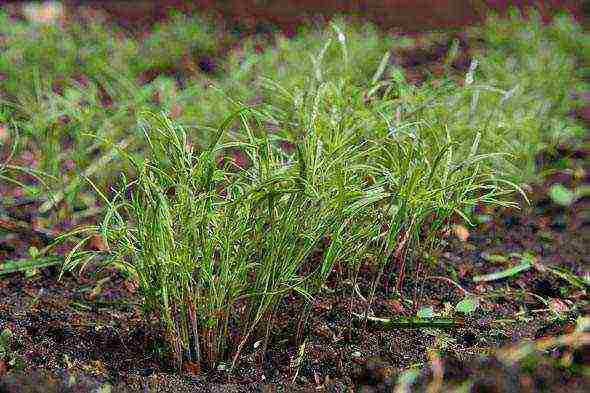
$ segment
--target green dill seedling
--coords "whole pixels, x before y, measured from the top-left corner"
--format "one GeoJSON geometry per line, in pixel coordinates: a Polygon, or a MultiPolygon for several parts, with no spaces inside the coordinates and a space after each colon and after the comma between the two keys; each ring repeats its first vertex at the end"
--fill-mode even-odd
{"type": "Polygon", "coordinates": [[[209,57],[211,61],[215,55],[219,54],[222,45],[229,45],[228,37],[211,18],[200,16],[190,16],[174,11],[165,22],[156,24],[151,32],[142,42],[140,52],[141,57],[135,67],[138,73],[151,70],[171,70],[180,68],[187,73],[199,72],[199,61],[209,57]]]}
{"type": "MultiPolygon", "coordinates": [[[[218,54],[217,29],[180,14],[142,41],[114,38],[99,26],[69,30],[52,26],[39,42],[29,39],[41,28],[18,24],[4,32],[11,47],[3,52],[0,62],[8,116],[22,132],[25,145],[39,155],[40,167],[60,178],[39,211],[48,213],[64,199],[72,206],[91,186],[104,202],[102,221],[98,225],[76,229],[70,235],[80,239],[64,263],[64,270],[86,267],[91,261],[112,264],[137,280],[147,321],[154,316],[161,322],[171,356],[178,369],[186,360],[210,367],[233,360],[234,366],[252,340],[264,342],[263,351],[272,339],[277,312],[287,297],[296,296],[304,300],[301,327],[316,295],[324,290],[338,264],[344,267],[354,296],[367,292],[365,320],[378,286],[395,278],[400,292],[409,266],[419,273],[442,243],[441,233],[454,219],[467,221],[476,204],[516,206],[512,195],[536,173],[535,157],[543,148],[580,131],[567,117],[570,90],[579,83],[574,52],[586,54],[587,35],[560,20],[546,27],[534,19],[523,24],[520,17],[507,20],[493,19],[468,34],[484,41],[465,76],[447,75],[439,85],[414,86],[406,81],[403,70],[393,65],[394,48],[407,45],[408,41],[379,34],[374,27],[349,24],[339,19],[320,30],[304,29],[293,40],[278,36],[260,52],[257,39],[248,40],[220,61],[219,73],[206,76],[191,69],[197,56],[218,54]],[[145,71],[177,66],[182,60],[189,63],[178,79],[161,75],[153,79],[145,71]],[[358,272],[363,263],[373,263],[377,269],[369,288],[359,288],[358,272]],[[106,242],[100,251],[87,251],[84,246],[97,234],[106,242]],[[87,80],[76,80],[78,50],[82,54],[87,80]],[[119,186],[103,192],[115,173],[121,173],[119,186]],[[62,176],[61,167],[71,159],[75,167],[62,176]],[[60,56],[56,64],[44,64],[52,56],[60,56]]],[[[455,45],[445,60],[448,74],[459,46],[455,45]]],[[[2,166],[0,176],[16,168],[2,166]]]]}

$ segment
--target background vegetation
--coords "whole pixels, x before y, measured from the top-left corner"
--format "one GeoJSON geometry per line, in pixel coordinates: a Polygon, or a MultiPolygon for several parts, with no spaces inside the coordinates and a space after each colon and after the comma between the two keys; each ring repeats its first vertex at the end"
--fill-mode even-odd
{"type": "Polygon", "coordinates": [[[158,315],[177,366],[187,361],[213,366],[238,360],[245,342],[260,339],[268,343],[276,308],[291,295],[311,300],[324,289],[335,264],[344,265],[351,292],[364,292],[367,320],[377,287],[384,281],[392,291],[403,291],[405,270],[434,263],[433,256],[441,245],[441,234],[454,222],[471,220],[475,206],[516,207],[524,188],[538,177],[537,155],[586,133],[568,114],[575,104],[572,90],[584,90],[590,55],[590,37],[565,15],[545,26],[534,12],[527,20],[514,12],[507,20],[491,16],[483,26],[469,29],[464,40],[475,43],[465,56],[460,39],[434,33],[425,46],[441,46],[442,71],[425,75],[417,85],[403,67],[403,55],[418,44],[415,38],[385,34],[374,27],[337,18],[328,24],[304,26],[292,40],[278,33],[237,40],[208,19],[178,15],[140,39],[98,22],[79,22],[65,27],[8,21],[8,15],[0,16],[1,123],[21,139],[12,158],[20,165],[25,152],[32,152],[29,174],[47,173],[46,181],[16,177],[27,184],[26,192],[42,200],[38,210],[56,221],[70,216],[72,212],[102,208],[98,224],[75,229],[59,240],[77,240],[63,268],[85,267],[91,260],[113,264],[138,281],[146,315],[158,315]],[[358,270],[365,260],[378,267],[370,285],[359,289],[358,270]],[[401,266],[394,290],[388,269],[394,262],[401,266]],[[86,247],[97,235],[105,242],[97,252],[86,247]]]}

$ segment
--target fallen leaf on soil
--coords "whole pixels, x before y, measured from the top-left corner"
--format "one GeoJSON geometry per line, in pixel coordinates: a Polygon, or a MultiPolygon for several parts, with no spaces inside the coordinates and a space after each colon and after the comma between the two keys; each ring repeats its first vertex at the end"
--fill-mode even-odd
{"type": "Polygon", "coordinates": [[[479,300],[477,297],[471,296],[467,296],[462,300],[455,306],[455,310],[464,314],[469,314],[475,311],[479,306],[479,300]]]}
{"type": "Polygon", "coordinates": [[[137,281],[129,279],[127,280],[125,280],[123,286],[124,284],[125,289],[130,293],[133,294],[137,291],[138,287],[138,285],[137,281]]]}
{"type": "Polygon", "coordinates": [[[564,207],[568,207],[575,201],[576,197],[575,193],[570,190],[561,184],[554,184],[549,191],[549,196],[554,203],[564,207]]]}
{"type": "Polygon", "coordinates": [[[576,329],[576,325],[572,323],[569,323],[562,327],[562,334],[570,334],[574,333],[576,329]]]}
{"type": "Polygon", "coordinates": [[[87,371],[92,373],[101,374],[106,374],[107,370],[105,364],[98,360],[92,360],[94,361],[90,361],[87,365],[83,365],[82,368],[87,371]]]}
{"type": "Polygon", "coordinates": [[[457,238],[464,242],[467,241],[470,235],[468,229],[461,225],[453,225],[452,229],[454,233],[457,238]]]}
{"type": "Polygon", "coordinates": [[[390,299],[385,301],[385,302],[389,309],[398,314],[403,314],[405,310],[402,304],[398,300],[392,299],[390,299]]]}
{"type": "Polygon", "coordinates": [[[324,324],[318,326],[316,326],[314,330],[314,333],[319,336],[327,339],[332,337],[332,332],[328,326],[324,324]]]}
{"type": "Polygon", "coordinates": [[[502,270],[497,272],[484,275],[481,275],[473,277],[473,282],[478,282],[485,281],[485,282],[498,280],[510,277],[515,275],[523,271],[530,269],[532,265],[530,261],[526,259],[518,265],[517,265],[508,269],[502,270]]]}
{"type": "Polygon", "coordinates": [[[3,124],[0,124],[0,143],[3,143],[8,139],[9,135],[7,126],[3,124]]]}
{"type": "Polygon", "coordinates": [[[85,299],[89,301],[93,301],[96,300],[97,296],[102,292],[102,287],[99,285],[97,285],[89,292],[85,295],[85,299]]]}
{"type": "Polygon", "coordinates": [[[197,363],[191,362],[189,361],[184,364],[185,371],[190,374],[193,375],[199,375],[201,370],[200,369],[200,365],[197,363]]]}
{"type": "Polygon", "coordinates": [[[434,310],[432,306],[426,306],[421,308],[418,310],[417,315],[418,318],[433,318],[435,314],[434,315],[434,310]]]}

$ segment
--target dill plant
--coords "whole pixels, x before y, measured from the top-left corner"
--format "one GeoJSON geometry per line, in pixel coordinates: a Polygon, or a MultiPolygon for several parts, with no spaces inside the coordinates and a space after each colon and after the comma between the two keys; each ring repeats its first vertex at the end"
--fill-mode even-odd
{"type": "MultiPolygon", "coordinates": [[[[255,334],[266,342],[271,338],[275,312],[287,295],[297,294],[310,301],[321,290],[337,260],[353,257],[363,258],[369,247],[375,249],[381,273],[397,250],[406,249],[418,255],[436,242],[436,237],[452,215],[460,213],[462,207],[482,202],[503,204],[502,197],[514,190],[497,180],[484,163],[488,156],[477,154],[477,138],[472,145],[472,154],[466,157],[454,154],[452,138],[441,130],[417,129],[414,134],[391,135],[377,128],[382,118],[363,108],[362,94],[356,94],[358,107],[352,109],[337,85],[319,84],[297,103],[295,113],[289,115],[268,107],[242,110],[236,114],[245,138],[220,144],[221,136],[235,119],[230,117],[220,129],[214,142],[202,151],[191,150],[186,132],[165,118],[157,117],[145,131],[149,154],[143,162],[128,156],[137,174],[134,181],[126,180],[111,200],[104,198],[107,206],[102,225],[77,230],[73,233],[84,238],[66,260],[65,269],[82,266],[101,254],[138,279],[147,312],[159,315],[178,368],[186,360],[214,365],[233,354],[234,365],[245,345],[255,334]],[[239,148],[247,155],[249,165],[239,172],[226,170],[218,165],[217,154],[228,148],[239,148]],[[285,153],[264,124],[291,128],[295,152],[285,153]],[[81,251],[85,242],[98,232],[106,241],[108,249],[101,252],[81,251]],[[378,222],[366,221],[373,210],[378,210],[378,222]],[[359,132],[367,125],[374,127],[372,134],[359,132]],[[230,332],[236,328],[241,334],[232,340],[230,332]],[[381,231],[385,222],[389,225],[385,233],[381,231]],[[319,249],[320,258],[311,258],[319,249]],[[368,233],[359,228],[371,227],[368,233]]],[[[372,294],[382,273],[375,278],[372,294]]]]}
{"type": "MultiPolygon", "coordinates": [[[[244,40],[239,47],[231,51],[221,64],[224,73],[217,79],[211,81],[215,88],[205,90],[207,106],[212,106],[212,113],[223,113],[226,117],[233,111],[254,102],[272,102],[276,105],[280,105],[264,88],[264,78],[273,80],[288,90],[305,89],[310,77],[320,81],[335,81],[345,79],[359,87],[364,86],[371,78],[380,62],[385,58],[383,75],[387,74],[392,62],[391,52],[395,48],[409,46],[412,40],[400,37],[396,38],[380,33],[374,25],[348,22],[343,18],[337,18],[332,22],[321,27],[303,26],[293,38],[288,38],[277,33],[270,44],[257,37],[244,40]]],[[[212,116],[206,113],[202,115],[206,118],[212,116]]],[[[219,123],[220,119],[215,119],[214,125],[219,123]]]]}
{"type": "MultiPolygon", "coordinates": [[[[353,150],[354,154],[345,155],[346,165],[338,173],[344,175],[346,188],[356,196],[347,202],[345,209],[349,214],[341,220],[347,224],[332,232],[332,247],[325,254],[332,263],[337,259],[347,260],[352,266],[352,278],[355,286],[360,260],[370,254],[379,267],[370,294],[372,298],[386,267],[394,263],[401,264],[397,290],[401,289],[406,262],[421,262],[426,255],[441,247],[440,234],[456,216],[469,220],[462,212],[479,204],[516,206],[510,195],[522,191],[517,185],[506,179],[506,174],[493,163],[507,154],[493,152],[481,146],[482,134],[476,133],[468,136],[461,134],[455,135],[441,119],[436,119],[431,123],[427,120],[408,120],[400,115],[406,94],[420,95],[422,91],[406,84],[398,69],[392,68],[387,72],[382,62],[365,86],[360,87],[346,74],[337,79],[316,77],[323,74],[321,69],[315,71],[316,78],[310,77],[306,89],[288,89],[276,82],[266,79],[262,80],[273,98],[270,111],[281,126],[273,137],[285,140],[296,146],[301,138],[305,140],[311,129],[317,138],[316,144],[326,151],[353,150]]],[[[319,54],[316,67],[321,67],[323,54],[319,54]]],[[[425,94],[425,100],[432,100],[432,96],[425,94]]],[[[328,277],[322,276],[321,284],[328,277]]]]}
{"type": "Polygon", "coordinates": [[[322,170],[335,163],[319,149],[312,135],[298,149],[297,162],[288,166],[274,153],[266,137],[252,134],[248,144],[234,143],[228,145],[245,147],[253,164],[249,171],[236,175],[219,168],[214,153],[225,146],[214,144],[200,153],[189,151],[186,133],[161,117],[152,131],[146,131],[150,155],[142,163],[128,157],[138,173],[135,181],[125,181],[123,186],[108,203],[104,221],[100,226],[84,228],[74,232],[78,235],[87,234],[70,255],[64,267],[68,269],[87,263],[101,253],[80,250],[93,233],[100,233],[108,243],[107,259],[137,278],[147,313],[154,312],[160,317],[178,366],[187,359],[213,365],[228,356],[229,348],[228,340],[230,323],[240,326],[243,336],[235,355],[263,320],[270,330],[274,308],[288,293],[296,292],[307,297],[313,296],[306,281],[311,276],[326,275],[330,269],[317,267],[307,275],[301,275],[300,269],[315,249],[321,238],[343,224],[344,209],[347,199],[355,197],[344,189],[327,187],[326,183],[337,184],[339,179],[322,170]],[[243,318],[235,320],[235,307],[241,298],[247,303],[247,311],[243,318]]]}
{"type": "MultiPolygon", "coordinates": [[[[238,325],[243,335],[235,351],[236,360],[243,346],[258,329],[265,329],[267,341],[271,330],[275,309],[286,295],[295,292],[310,300],[327,279],[336,257],[346,245],[342,242],[333,242],[318,264],[304,268],[321,241],[339,235],[354,211],[350,204],[361,196],[360,189],[348,181],[352,174],[347,165],[359,151],[354,143],[358,138],[358,129],[348,136],[339,134],[342,129],[316,120],[329,96],[321,86],[298,105],[296,154],[290,156],[281,150],[274,135],[265,128],[268,122],[280,127],[294,127],[269,106],[260,111],[239,111],[241,139],[219,144],[231,123],[231,117],[218,132],[209,147],[199,153],[186,150],[188,134],[168,121],[159,117],[153,129],[144,128],[149,155],[144,162],[128,156],[137,174],[136,180],[125,183],[109,203],[102,226],[81,229],[77,234],[87,233],[86,240],[97,231],[108,241],[107,259],[138,278],[147,311],[160,315],[178,366],[186,358],[212,365],[228,356],[231,346],[228,342],[229,324],[238,325]],[[217,167],[216,155],[225,148],[240,148],[247,155],[250,166],[237,174],[217,167]],[[244,313],[238,320],[234,309],[240,300],[246,304],[244,313]]],[[[75,248],[65,266],[66,270],[84,264],[99,254],[81,250],[84,240],[75,248]]]]}
{"type": "MultiPolygon", "coordinates": [[[[267,77],[259,80],[265,102],[257,107],[244,107],[226,119],[204,148],[191,145],[187,132],[164,117],[157,116],[144,126],[146,159],[124,153],[136,173],[134,180],[125,180],[110,200],[104,196],[106,211],[102,224],[73,232],[83,238],[66,260],[65,270],[84,265],[100,255],[137,278],[147,313],[159,316],[177,367],[187,360],[213,365],[231,359],[235,365],[246,343],[259,336],[266,344],[271,339],[275,315],[284,298],[294,293],[309,301],[322,289],[337,262],[349,263],[354,284],[362,260],[372,259],[379,267],[369,292],[369,305],[387,267],[394,263],[421,263],[425,254],[437,248],[440,231],[467,206],[483,203],[513,205],[506,197],[518,188],[499,177],[488,161],[497,155],[480,153],[479,134],[468,140],[458,138],[442,125],[406,120],[398,116],[400,80],[395,70],[387,71],[383,60],[367,83],[359,87],[351,74],[328,78],[322,68],[322,52],[302,87],[286,85],[267,77]],[[237,149],[247,157],[247,164],[237,172],[219,165],[217,158],[229,149],[237,149]],[[106,241],[108,249],[101,252],[82,251],[85,242],[98,232],[106,241]]],[[[339,41],[341,56],[346,53],[346,42],[339,41]]]]}
{"type": "MultiPolygon", "coordinates": [[[[367,151],[367,171],[377,181],[369,188],[372,202],[380,209],[379,250],[374,258],[378,266],[378,271],[369,293],[369,306],[372,301],[378,284],[388,267],[392,271],[396,264],[398,270],[396,289],[399,293],[403,293],[406,271],[410,266],[417,276],[412,277],[415,284],[428,269],[429,257],[444,244],[440,235],[449,225],[452,220],[460,217],[469,223],[469,218],[462,213],[467,209],[480,205],[518,206],[509,196],[519,190],[518,186],[504,180],[501,175],[492,169],[490,161],[496,154],[481,153],[477,134],[472,141],[458,140],[444,128],[433,127],[427,124],[411,123],[392,135],[376,140],[376,147],[367,151]],[[464,154],[465,146],[470,143],[469,154],[464,154]]],[[[386,285],[391,280],[390,273],[385,273],[386,285]]]]}
{"type": "MultiPolygon", "coordinates": [[[[467,140],[461,135],[453,135],[447,126],[440,123],[430,124],[426,121],[406,121],[396,119],[399,103],[395,77],[380,84],[373,83],[364,88],[357,88],[342,78],[339,83],[320,83],[318,89],[322,94],[312,95],[314,103],[308,110],[303,110],[302,98],[283,90],[283,95],[294,113],[282,112],[284,123],[292,126],[291,132],[284,132],[289,126],[283,128],[283,137],[295,143],[304,124],[311,120],[315,126],[323,150],[337,150],[343,146],[354,147],[355,153],[346,157],[346,187],[358,196],[345,207],[349,213],[346,227],[334,232],[334,244],[348,238],[344,246],[337,250],[337,257],[352,263],[352,276],[354,283],[361,257],[372,255],[379,268],[371,290],[372,297],[386,266],[396,263],[401,264],[398,280],[398,291],[403,283],[404,265],[413,261],[421,262],[425,256],[437,250],[441,244],[440,234],[455,216],[470,221],[462,212],[479,204],[507,206],[516,206],[510,195],[521,191],[517,185],[505,179],[505,174],[494,167],[494,160],[506,154],[489,152],[481,147],[481,134],[476,134],[467,140]],[[376,86],[385,88],[380,93],[376,86]]],[[[276,88],[275,97],[282,96],[276,88]]]]}
{"type": "Polygon", "coordinates": [[[436,87],[426,84],[420,88],[411,87],[401,79],[400,84],[401,117],[406,120],[428,119],[432,123],[447,126],[453,135],[470,139],[480,132],[480,146],[483,152],[502,151],[510,154],[493,158],[495,168],[505,173],[508,178],[519,183],[535,181],[538,171],[536,160],[538,153],[545,149],[551,149],[561,142],[582,136],[585,129],[568,115],[575,103],[572,90],[583,86],[581,73],[577,65],[584,57],[584,48],[588,43],[588,34],[583,32],[566,16],[560,16],[547,26],[543,25],[537,11],[531,10],[527,19],[523,18],[518,11],[512,10],[509,19],[490,16],[483,25],[468,30],[468,41],[476,43],[470,69],[458,84],[453,78],[443,79],[443,84],[436,87]]]}
{"type": "MultiPolygon", "coordinates": [[[[563,34],[568,34],[572,43],[577,42],[581,47],[588,38],[581,31],[574,29],[567,31],[563,29],[563,17],[557,19],[548,26],[543,26],[539,13],[535,10],[530,11],[526,20],[514,9],[509,19],[489,18],[481,29],[481,36],[485,42],[486,49],[480,52],[478,71],[481,75],[483,83],[502,90],[492,98],[488,92],[488,101],[496,100],[496,112],[491,124],[488,119],[483,131],[488,133],[488,140],[493,144],[502,143],[503,150],[512,153],[515,158],[516,169],[511,172],[524,171],[524,181],[534,180],[536,171],[535,161],[537,153],[546,148],[551,148],[566,139],[583,135],[583,128],[576,124],[569,116],[570,109],[575,106],[571,90],[579,85],[581,77],[577,69],[576,58],[580,52],[574,51],[563,45],[564,39],[563,34]]],[[[491,115],[481,110],[486,107],[493,108],[495,106],[485,102],[478,106],[484,118],[491,115]]],[[[574,21],[569,21],[570,25],[575,26],[574,21]]]]}
{"type": "MultiPolygon", "coordinates": [[[[285,106],[281,109],[271,104],[263,107],[257,118],[272,124],[283,132],[269,134],[264,128],[247,128],[246,146],[257,146],[246,150],[253,165],[243,172],[252,190],[251,196],[257,200],[257,234],[262,234],[256,241],[263,252],[258,256],[252,289],[256,295],[252,298],[246,319],[250,321],[246,337],[262,322],[266,323],[265,344],[274,323],[273,316],[282,299],[295,292],[309,301],[320,291],[331,273],[334,264],[349,245],[341,240],[350,222],[363,206],[355,207],[354,203],[362,197],[361,182],[352,163],[357,161],[363,147],[355,144],[359,135],[346,128],[345,120],[335,112],[343,109],[343,102],[333,103],[335,111],[329,112],[330,121],[326,122],[325,106],[338,86],[326,84],[310,84],[307,89],[294,92],[295,96],[275,82],[267,80],[267,88],[283,98],[285,106]],[[280,142],[290,142],[294,149],[291,153],[282,150],[280,142]],[[290,101],[292,113],[284,111],[290,101]],[[315,258],[310,257],[319,251],[315,258]]],[[[241,345],[234,358],[234,363],[240,352],[241,345]]]]}
{"type": "Polygon", "coordinates": [[[179,12],[172,12],[165,22],[156,24],[150,34],[142,41],[140,51],[141,57],[135,67],[137,72],[147,71],[151,69],[162,70],[177,69],[182,63],[187,67],[184,71],[190,73],[199,73],[199,60],[204,57],[212,58],[219,53],[222,46],[226,46],[231,44],[229,37],[212,18],[203,16],[189,16],[179,12]]]}
{"type": "MultiPolygon", "coordinates": [[[[462,211],[479,203],[515,206],[509,196],[520,189],[507,179],[539,149],[539,141],[545,139],[543,119],[534,116],[544,105],[535,103],[546,77],[534,76],[526,89],[512,91],[518,67],[502,69],[511,62],[498,56],[483,61],[466,76],[475,80],[462,85],[449,80],[435,89],[408,85],[401,70],[391,65],[390,48],[398,44],[368,28],[359,31],[338,22],[320,33],[303,33],[294,41],[278,38],[275,47],[253,55],[253,43],[231,54],[225,67],[227,75],[218,79],[215,88],[197,74],[184,90],[172,93],[174,81],[162,77],[142,87],[115,71],[104,71],[90,83],[92,110],[85,111],[78,103],[82,90],[72,85],[63,98],[48,102],[37,94],[45,118],[55,120],[55,113],[67,113],[73,120],[74,135],[93,128],[96,138],[84,139],[83,146],[92,152],[96,142],[102,151],[120,152],[130,166],[129,177],[122,175],[122,184],[107,197],[94,185],[106,205],[102,224],[73,231],[81,240],[66,260],[64,270],[83,267],[93,259],[114,264],[137,279],[146,314],[159,317],[177,368],[186,360],[213,366],[232,359],[235,365],[246,344],[257,338],[271,340],[275,316],[285,298],[293,293],[310,302],[322,289],[337,262],[345,265],[355,286],[361,263],[371,261],[378,266],[369,293],[367,311],[382,280],[390,281],[393,264],[399,264],[397,288],[401,290],[406,265],[421,264],[441,246],[440,233],[456,216],[468,220],[462,211]],[[168,109],[176,101],[186,107],[178,122],[198,121],[197,129],[189,131],[166,117],[150,116],[142,123],[143,134],[131,148],[117,150],[116,143],[140,109],[160,110],[148,101],[155,91],[168,109]],[[247,157],[247,164],[237,171],[219,164],[219,158],[234,148],[247,157]],[[97,109],[99,86],[119,101],[111,108],[97,109]],[[104,238],[108,247],[102,251],[84,251],[84,245],[97,233],[104,238]],[[263,105],[245,105],[256,99],[263,105]],[[497,154],[509,148],[513,155],[497,154]]],[[[573,82],[566,75],[572,60],[525,59],[525,49],[517,49],[517,58],[537,73],[544,66],[555,67],[563,84],[551,85],[557,100],[573,82]]],[[[176,57],[200,31],[164,27],[145,49],[157,51],[160,43],[180,37],[179,51],[168,41],[176,57]]],[[[546,118],[559,119],[563,108],[557,102],[546,118]]],[[[540,56],[551,43],[543,38],[534,47],[540,56]]]]}
{"type": "MultiPolygon", "coordinates": [[[[244,280],[248,261],[246,248],[235,250],[239,241],[247,236],[248,225],[247,208],[237,204],[239,188],[230,186],[225,189],[228,195],[227,199],[222,198],[219,188],[229,175],[217,168],[213,148],[198,154],[190,149],[186,133],[163,118],[155,118],[155,127],[144,128],[150,154],[143,160],[137,160],[131,155],[126,156],[137,172],[137,179],[129,182],[124,176],[122,187],[108,203],[104,221],[99,227],[82,229],[83,233],[100,232],[107,241],[109,249],[106,253],[109,260],[137,278],[147,313],[156,313],[161,320],[178,367],[184,359],[216,361],[230,314],[230,308],[243,289],[240,280],[244,280]],[[200,348],[200,338],[206,343],[203,352],[200,348]]],[[[94,253],[80,252],[66,262],[66,268],[97,257],[94,253]]]]}
{"type": "MultiPolygon", "coordinates": [[[[272,319],[273,309],[286,294],[296,291],[307,297],[311,297],[305,276],[300,276],[300,269],[323,236],[343,224],[345,203],[356,195],[345,188],[343,180],[333,175],[343,170],[345,158],[355,150],[344,144],[340,150],[326,153],[321,149],[319,140],[311,128],[298,146],[294,163],[288,165],[263,130],[250,128],[246,117],[240,111],[243,126],[249,136],[247,142],[215,143],[198,155],[187,149],[187,134],[164,119],[159,119],[153,131],[145,130],[150,154],[142,163],[128,156],[137,173],[137,179],[126,183],[108,204],[105,220],[100,227],[84,229],[89,233],[100,231],[116,254],[107,253],[110,258],[139,279],[148,310],[158,311],[164,322],[176,359],[180,362],[188,346],[193,351],[189,357],[212,364],[227,355],[227,331],[233,305],[241,296],[248,299],[248,315],[243,319],[245,340],[264,318],[272,319]],[[226,147],[242,147],[253,165],[247,170],[235,175],[217,167],[215,152],[226,147]],[[134,224],[130,228],[125,216],[134,224]],[[197,350],[200,339],[203,350],[197,350]]],[[[66,265],[67,269],[88,258],[96,257],[94,253],[74,252],[66,265]]],[[[325,276],[331,270],[324,267],[320,275],[325,276]]],[[[320,274],[315,268],[313,275],[320,274]]]]}

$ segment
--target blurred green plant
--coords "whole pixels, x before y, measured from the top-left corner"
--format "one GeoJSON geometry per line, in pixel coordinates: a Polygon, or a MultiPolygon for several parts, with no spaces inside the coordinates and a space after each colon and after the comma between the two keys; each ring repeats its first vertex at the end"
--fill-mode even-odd
{"type": "MultiPolygon", "coordinates": [[[[447,73],[440,85],[426,83],[418,87],[407,82],[402,69],[398,67],[398,50],[413,46],[413,39],[382,34],[371,24],[363,25],[336,18],[326,27],[304,26],[292,40],[277,34],[270,45],[259,37],[248,38],[224,57],[216,58],[218,73],[207,76],[195,68],[203,57],[217,56],[233,42],[210,18],[175,14],[142,40],[135,40],[115,28],[96,21],[77,22],[65,27],[11,21],[6,14],[1,14],[2,53],[0,60],[3,113],[22,129],[23,147],[33,151],[40,164],[37,168],[62,179],[52,186],[69,204],[85,206],[80,199],[85,187],[80,175],[91,175],[99,185],[115,170],[126,169],[109,160],[102,162],[95,157],[102,155],[113,157],[109,144],[134,142],[138,157],[143,146],[139,140],[130,141],[126,129],[135,128],[135,115],[142,110],[163,111],[187,127],[196,145],[206,146],[215,135],[215,127],[238,108],[260,102],[270,102],[282,111],[289,103],[264,87],[267,80],[276,81],[287,91],[303,90],[311,83],[337,83],[368,87],[368,97],[385,94],[397,104],[395,110],[384,114],[392,130],[406,122],[425,121],[435,128],[447,127],[453,138],[471,140],[478,134],[481,152],[502,151],[510,154],[495,156],[493,168],[509,174],[509,178],[517,183],[533,181],[537,175],[536,157],[539,152],[569,138],[581,135],[585,130],[570,119],[567,113],[575,103],[570,93],[573,88],[583,89],[577,62],[587,63],[588,35],[565,15],[545,27],[534,12],[527,21],[514,12],[508,20],[491,16],[483,26],[472,28],[468,33],[468,42],[483,42],[476,45],[470,70],[458,82],[449,65],[457,55],[458,45],[451,46],[445,62],[447,73]],[[178,70],[169,75],[161,74],[171,67],[178,70]]],[[[227,140],[243,138],[229,129],[227,140]]],[[[431,35],[434,40],[445,39],[445,34],[431,35]]],[[[42,210],[49,211],[55,204],[45,203],[42,210]]]]}
{"type": "Polygon", "coordinates": [[[216,22],[209,17],[201,16],[189,16],[175,11],[163,22],[155,25],[152,32],[142,41],[139,61],[134,66],[137,73],[150,70],[167,71],[183,68],[185,72],[199,72],[199,62],[208,59],[212,61],[219,55],[222,48],[229,46],[232,42],[231,37],[223,32],[216,22]]]}
{"type": "Polygon", "coordinates": [[[0,332],[0,362],[5,362],[6,365],[12,369],[18,371],[24,369],[25,365],[23,359],[15,354],[12,349],[12,343],[14,339],[13,333],[10,329],[6,328],[0,332]]]}

